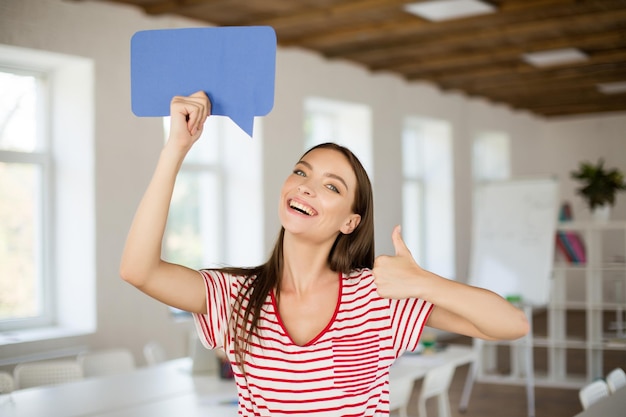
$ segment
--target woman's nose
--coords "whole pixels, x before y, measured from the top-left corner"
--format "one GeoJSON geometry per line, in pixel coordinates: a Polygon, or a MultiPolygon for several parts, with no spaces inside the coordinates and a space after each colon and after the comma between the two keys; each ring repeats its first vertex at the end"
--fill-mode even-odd
{"type": "Polygon", "coordinates": [[[313,195],[314,193],[311,187],[308,185],[304,183],[303,183],[299,185],[298,185],[297,189],[299,193],[301,193],[307,195],[313,195]]]}

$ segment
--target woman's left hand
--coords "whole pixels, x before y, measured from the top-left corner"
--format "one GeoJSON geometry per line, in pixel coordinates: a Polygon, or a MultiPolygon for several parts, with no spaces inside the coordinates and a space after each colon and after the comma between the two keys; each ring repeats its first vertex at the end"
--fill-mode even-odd
{"type": "Polygon", "coordinates": [[[378,294],[384,298],[396,299],[415,298],[419,297],[419,283],[420,277],[424,276],[426,271],[419,266],[415,261],[411,253],[402,238],[400,226],[396,226],[392,233],[392,240],[395,250],[395,256],[382,255],[375,259],[372,272],[375,278],[374,282],[376,286],[378,294]]]}

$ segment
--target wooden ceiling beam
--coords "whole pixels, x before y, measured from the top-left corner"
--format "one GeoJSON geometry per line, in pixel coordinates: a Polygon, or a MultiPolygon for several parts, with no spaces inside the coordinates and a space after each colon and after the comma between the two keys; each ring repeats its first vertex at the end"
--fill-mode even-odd
{"type": "Polygon", "coordinates": [[[538,96],[552,95],[557,96],[572,94],[573,95],[581,94],[585,92],[589,92],[598,93],[597,84],[624,80],[617,73],[609,74],[608,73],[593,79],[583,77],[560,80],[556,80],[551,82],[536,82],[534,83],[514,82],[505,87],[499,88],[491,86],[487,87],[479,87],[467,88],[464,90],[466,94],[486,96],[503,100],[510,100],[533,99],[538,96]]]}
{"type": "Polygon", "coordinates": [[[513,105],[525,107],[532,104],[545,103],[555,103],[567,104],[575,102],[592,101],[603,100],[611,96],[603,94],[594,86],[586,86],[578,87],[574,84],[567,86],[561,84],[560,87],[548,86],[544,89],[533,89],[534,94],[529,94],[520,90],[516,90],[508,92],[503,91],[499,92],[493,90],[487,93],[482,93],[473,92],[467,94],[474,95],[480,95],[495,100],[501,101],[505,100],[513,105]]]}
{"type": "MultiPolygon", "coordinates": [[[[571,90],[575,91],[590,90],[597,91],[597,84],[612,83],[626,81],[621,73],[619,69],[609,69],[589,76],[578,75],[580,76],[570,75],[572,76],[548,80],[542,80],[526,81],[522,79],[511,79],[505,84],[499,85],[483,85],[467,86],[463,89],[468,92],[477,93],[492,96],[491,95],[525,97],[537,94],[541,95],[550,93],[559,94],[571,90]]],[[[442,88],[452,88],[451,86],[442,86],[442,88]]]]}
{"type": "Polygon", "coordinates": [[[469,95],[475,95],[489,97],[497,97],[501,100],[513,100],[522,97],[535,97],[547,94],[561,95],[573,90],[579,92],[587,90],[597,92],[597,84],[624,81],[623,75],[617,70],[610,70],[588,77],[572,75],[568,77],[557,78],[553,80],[536,80],[533,82],[526,82],[521,79],[511,79],[505,84],[499,87],[494,85],[486,86],[475,86],[465,85],[461,88],[457,88],[453,86],[438,84],[443,91],[461,91],[469,95]]]}
{"type": "Polygon", "coordinates": [[[437,36],[430,34],[426,36],[410,36],[403,39],[377,46],[358,44],[347,47],[334,47],[320,50],[325,56],[331,58],[339,56],[361,62],[368,62],[383,61],[391,56],[400,57],[405,55],[413,49],[418,48],[426,52],[461,49],[465,47],[477,48],[481,47],[492,47],[508,43],[523,43],[536,39],[544,39],[565,36],[569,33],[596,31],[598,27],[606,27],[606,30],[623,30],[623,23],[626,19],[626,3],[622,9],[605,10],[554,19],[489,26],[482,29],[469,32],[463,31],[457,31],[437,36]]]}
{"type": "MultiPolygon", "coordinates": [[[[565,104],[531,104],[527,107],[525,109],[537,114],[543,115],[547,117],[575,115],[579,114],[600,113],[626,111],[626,97],[615,96],[601,101],[580,102],[565,104]]],[[[512,106],[515,108],[520,108],[518,107],[512,106]]]]}
{"type": "Polygon", "coordinates": [[[578,63],[545,68],[538,68],[522,62],[505,63],[498,65],[471,67],[463,69],[456,69],[450,72],[441,71],[427,74],[421,73],[416,77],[411,74],[406,74],[406,79],[410,80],[427,79],[439,83],[451,85],[465,85],[495,84],[507,79],[522,77],[529,79],[535,78],[540,79],[549,79],[562,74],[589,74],[604,68],[613,67],[621,71],[626,75],[626,50],[622,49],[611,51],[596,52],[588,61],[578,63]]]}
{"type": "Polygon", "coordinates": [[[365,61],[360,61],[374,71],[382,69],[407,74],[418,77],[420,73],[427,73],[440,70],[450,70],[456,68],[463,69],[471,66],[488,65],[500,62],[519,60],[523,53],[573,47],[579,48],[583,50],[587,49],[604,48],[611,46],[626,47],[626,30],[586,34],[579,36],[568,36],[532,42],[522,45],[510,45],[482,50],[465,50],[456,52],[442,51],[436,54],[430,54],[424,53],[417,47],[412,50],[413,54],[397,59],[392,56],[388,58],[387,63],[383,62],[372,63],[365,61]]]}
{"type": "Polygon", "coordinates": [[[308,36],[282,37],[281,41],[286,44],[292,43],[303,44],[309,47],[324,50],[330,54],[335,53],[339,54],[357,52],[364,47],[374,50],[404,45],[414,40],[436,39],[458,33],[462,33],[466,36],[478,31],[499,26],[512,26],[526,23],[530,24],[549,20],[558,23],[554,21],[578,13],[583,15],[613,8],[624,7],[623,1],[615,0],[606,0],[610,3],[603,7],[596,4],[584,4],[573,7],[569,4],[557,5],[542,8],[510,11],[503,10],[493,15],[443,22],[434,22],[418,27],[414,26],[415,19],[407,19],[381,26],[372,26],[368,23],[356,24],[351,27],[345,27],[340,31],[325,30],[314,36],[308,36]]]}
{"type": "Polygon", "coordinates": [[[339,2],[323,7],[309,7],[305,9],[300,9],[293,13],[276,15],[255,21],[247,21],[243,20],[241,24],[249,24],[268,25],[273,27],[277,32],[286,31],[290,29],[295,29],[299,32],[310,26],[319,26],[320,24],[326,27],[333,24],[333,20],[338,19],[342,19],[348,23],[348,20],[353,20],[355,16],[362,14],[373,15],[379,14],[389,10],[397,9],[407,3],[407,0],[359,0],[357,1],[339,2]]]}
{"type": "MultiPolygon", "coordinates": [[[[339,1],[333,4],[322,7],[311,7],[287,14],[279,14],[253,23],[255,24],[270,25],[279,31],[285,29],[297,29],[300,34],[307,27],[321,23],[328,27],[329,19],[342,18],[353,20],[357,14],[372,15],[387,12],[406,14],[411,17],[411,24],[414,28],[433,24],[426,20],[409,14],[404,11],[403,5],[415,2],[411,0],[351,0],[343,2],[339,1]]],[[[509,0],[500,7],[500,11],[509,12],[535,8],[544,8],[550,6],[575,3],[577,0],[509,0]]],[[[241,23],[251,23],[245,21],[241,23]]],[[[339,28],[344,26],[339,24],[339,28]]]]}
{"type": "MultiPolygon", "coordinates": [[[[317,48],[321,48],[350,43],[356,41],[374,41],[393,36],[400,36],[423,33],[433,30],[438,30],[443,33],[453,30],[476,28],[482,22],[487,25],[494,24],[508,16],[511,22],[525,13],[533,14],[557,7],[570,7],[577,0],[529,0],[525,1],[508,1],[498,5],[499,9],[495,15],[484,15],[480,17],[438,22],[430,22],[408,13],[401,9],[393,22],[373,26],[371,22],[361,22],[357,20],[350,26],[342,26],[336,29],[327,28],[322,31],[308,31],[301,29],[307,27],[307,21],[300,22],[300,29],[292,34],[283,36],[282,41],[285,45],[296,44],[304,44],[317,48]]],[[[404,3],[412,3],[408,0],[404,3]]]]}
{"type": "Polygon", "coordinates": [[[519,61],[473,67],[457,68],[452,71],[435,71],[428,73],[421,73],[417,76],[412,74],[404,76],[408,81],[427,80],[449,88],[471,88],[475,87],[486,88],[490,86],[500,88],[511,84],[511,80],[528,83],[537,80],[542,81],[547,80],[551,82],[560,78],[579,77],[593,78],[599,74],[610,72],[610,73],[621,74],[621,78],[626,80],[626,50],[622,49],[613,50],[593,54],[589,60],[581,63],[544,68],[537,68],[519,61]]]}
{"type": "Polygon", "coordinates": [[[222,0],[210,1],[212,0],[166,0],[162,1],[130,1],[133,3],[140,5],[145,12],[150,15],[158,15],[170,13],[183,14],[185,9],[189,9],[209,3],[218,3],[222,0]]]}
{"type": "Polygon", "coordinates": [[[584,85],[579,87],[576,83],[581,80],[572,79],[570,87],[559,82],[559,86],[551,85],[547,83],[543,85],[536,85],[527,88],[527,92],[517,88],[496,90],[466,89],[462,92],[466,95],[472,97],[482,97],[494,102],[506,103],[517,108],[529,108],[535,106],[539,103],[557,105],[568,105],[572,103],[585,102],[589,101],[591,102],[602,103],[611,97],[599,92],[596,86],[588,85],[584,85]]]}

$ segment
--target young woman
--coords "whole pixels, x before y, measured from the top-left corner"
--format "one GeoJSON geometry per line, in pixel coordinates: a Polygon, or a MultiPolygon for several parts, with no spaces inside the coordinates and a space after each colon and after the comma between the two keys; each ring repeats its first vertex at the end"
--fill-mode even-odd
{"type": "Polygon", "coordinates": [[[373,199],[370,181],[358,159],[346,148],[332,144],[324,144],[311,149],[298,160],[282,187],[278,209],[282,226],[278,240],[268,261],[259,267],[197,271],[161,260],[161,244],[176,176],[186,154],[201,134],[204,122],[210,113],[210,102],[203,92],[187,97],[175,97],[171,103],[171,131],[151,181],[139,206],[129,233],[121,264],[121,277],[147,294],[168,305],[192,312],[200,338],[207,348],[224,348],[232,364],[239,393],[239,414],[247,416],[384,416],[389,414],[389,367],[404,351],[417,349],[423,325],[482,339],[515,339],[527,334],[528,326],[525,315],[501,297],[489,291],[448,280],[423,269],[415,262],[403,241],[398,226],[391,233],[396,255],[374,257],[373,199]]]}

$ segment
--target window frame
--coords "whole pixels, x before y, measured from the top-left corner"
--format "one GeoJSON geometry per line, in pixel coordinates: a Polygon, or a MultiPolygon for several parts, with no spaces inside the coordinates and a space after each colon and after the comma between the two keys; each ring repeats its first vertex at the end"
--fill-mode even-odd
{"type": "Polygon", "coordinates": [[[0,162],[11,164],[22,164],[38,167],[38,176],[39,190],[33,220],[40,225],[36,228],[35,256],[37,260],[37,265],[35,269],[38,293],[41,297],[38,303],[38,312],[37,316],[0,319],[0,331],[37,328],[56,324],[56,306],[54,294],[56,286],[56,271],[52,268],[54,256],[54,243],[55,239],[53,222],[55,202],[53,189],[54,185],[54,160],[52,148],[52,140],[50,136],[51,108],[49,75],[46,71],[12,67],[5,65],[0,65],[0,71],[21,76],[33,76],[36,81],[37,106],[35,117],[38,125],[37,132],[37,145],[34,151],[10,150],[0,150],[0,162]]]}
{"type": "MultiPolygon", "coordinates": [[[[264,202],[263,183],[262,145],[263,141],[262,122],[258,118],[254,118],[254,133],[252,139],[228,118],[221,116],[211,116],[205,123],[202,136],[190,151],[197,154],[188,154],[182,164],[179,173],[188,174],[196,173],[214,175],[217,186],[217,196],[208,196],[217,202],[216,210],[219,218],[214,224],[216,228],[202,233],[200,237],[208,235],[215,240],[212,245],[215,251],[203,249],[202,258],[202,265],[186,265],[198,268],[219,268],[227,265],[240,266],[253,266],[262,264],[267,260],[263,242],[264,220],[263,208],[264,202]],[[199,161],[197,152],[216,152],[208,161],[199,161]],[[248,212],[248,203],[257,208],[253,217],[248,212]],[[212,147],[201,142],[215,141],[212,147]],[[246,204],[242,204],[242,196],[245,196],[246,204]]],[[[167,141],[169,123],[165,120],[164,140],[167,141]]],[[[177,259],[173,257],[167,260],[177,263],[177,259]]],[[[167,226],[165,233],[169,231],[167,226]]]]}
{"type": "Polygon", "coordinates": [[[95,97],[95,61],[91,58],[0,44],[0,66],[15,72],[39,72],[45,75],[46,95],[42,102],[46,107],[46,126],[40,133],[46,135],[50,160],[47,165],[48,173],[44,178],[48,183],[41,221],[45,222],[46,246],[40,256],[47,256],[47,264],[44,270],[46,281],[46,296],[50,297],[49,308],[51,321],[32,322],[32,327],[25,327],[24,323],[4,321],[0,327],[0,346],[92,334],[97,330],[96,276],[96,234],[95,97]]]}
{"type": "Polygon", "coordinates": [[[333,142],[347,147],[357,156],[368,174],[370,181],[374,183],[373,118],[372,108],[364,103],[340,100],[316,96],[309,96],[304,100],[303,145],[304,151],[323,142],[333,142]],[[314,131],[315,119],[322,119],[330,126],[329,133],[332,137],[321,137],[314,131]]]}
{"type": "MultiPolygon", "coordinates": [[[[216,140],[217,144],[215,149],[218,155],[213,161],[200,161],[186,157],[182,162],[174,189],[174,193],[176,193],[176,187],[179,181],[181,174],[191,175],[196,174],[195,177],[199,179],[203,175],[214,175],[217,186],[218,197],[215,199],[219,202],[216,206],[218,219],[216,222],[217,226],[217,230],[211,232],[217,242],[225,242],[226,238],[225,222],[226,218],[226,211],[224,199],[224,177],[223,150],[222,141],[227,139],[224,138],[225,133],[223,127],[224,120],[218,120],[212,119],[207,121],[202,134],[198,141],[205,141],[216,140]]],[[[216,253],[210,255],[215,258],[212,260],[207,257],[209,253],[203,249],[202,256],[204,265],[186,265],[186,266],[198,268],[206,268],[217,266],[216,261],[225,259],[225,245],[215,245],[216,253]]],[[[168,224],[166,227],[164,235],[164,246],[165,256],[172,262],[180,262],[174,255],[167,253],[166,242],[168,235],[172,230],[170,227],[170,218],[172,211],[170,206],[170,212],[168,215],[168,224]]],[[[169,123],[169,119],[167,116],[164,120],[164,141],[167,141],[169,133],[168,129],[169,123]]],[[[186,317],[186,313],[173,308],[173,311],[176,315],[181,314],[186,317]]],[[[191,152],[198,151],[198,148],[192,148],[191,152]]]]}
{"type": "Polygon", "coordinates": [[[401,144],[402,156],[402,204],[403,234],[408,246],[416,260],[422,266],[427,269],[451,279],[457,279],[454,223],[454,213],[455,209],[454,200],[454,168],[453,164],[454,152],[454,144],[451,125],[444,120],[415,116],[407,116],[403,124],[401,144]],[[434,186],[440,186],[428,180],[432,175],[431,171],[425,172],[425,163],[420,163],[417,172],[407,173],[407,168],[411,166],[407,158],[410,149],[406,149],[409,139],[408,134],[414,135],[416,143],[412,146],[419,155],[412,160],[415,164],[424,159],[422,155],[427,153],[425,140],[430,134],[445,139],[444,147],[448,149],[447,162],[446,166],[450,169],[448,180],[450,184],[448,189],[450,206],[446,208],[450,217],[447,221],[449,236],[449,244],[446,250],[449,254],[449,259],[443,261],[432,255],[430,239],[432,239],[432,228],[429,213],[433,213],[431,203],[426,202],[434,186]],[[417,230],[412,230],[408,222],[406,186],[416,185],[423,199],[418,202],[418,211],[419,219],[412,224],[417,224],[417,230]],[[436,265],[430,265],[432,261],[446,269],[441,271],[436,265]]]}

